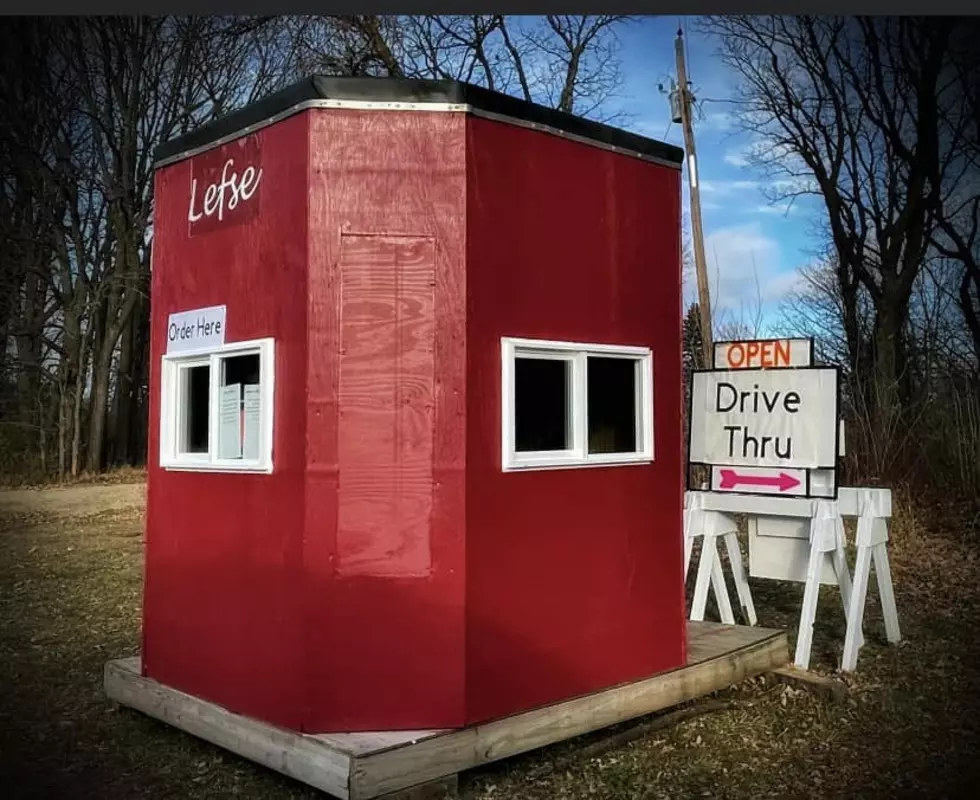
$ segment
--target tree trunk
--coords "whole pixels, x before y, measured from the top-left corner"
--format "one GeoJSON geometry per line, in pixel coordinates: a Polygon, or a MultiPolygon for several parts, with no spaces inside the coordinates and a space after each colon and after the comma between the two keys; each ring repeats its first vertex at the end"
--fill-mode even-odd
{"type": "Polygon", "coordinates": [[[121,336],[120,352],[116,368],[116,381],[115,408],[112,438],[113,445],[110,456],[112,463],[120,466],[129,462],[131,433],[130,426],[134,389],[133,370],[134,340],[137,317],[132,315],[121,336]]]}
{"type": "Polygon", "coordinates": [[[105,420],[107,409],[108,379],[108,365],[111,361],[112,346],[108,348],[107,364],[103,382],[98,382],[97,375],[106,345],[109,327],[110,305],[108,298],[104,294],[93,310],[88,329],[88,357],[91,363],[89,378],[90,391],[86,410],[87,414],[84,466],[79,467],[89,471],[98,471],[101,467],[103,456],[105,420]],[[97,386],[102,386],[105,392],[101,412],[96,405],[97,386]],[[99,433],[98,441],[92,437],[97,425],[99,433]],[[95,418],[99,413],[103,418],[98,424],[95,418]]]}
{"type": "Polygon", "coordinates": [[[99,472],[104,465],[105,441],[112,353],[115,343],[106,337],[95,355],[93,362],[92,385],[90,403],[90,420],[86,461],[86,470],[90,472],[99,472]]]}
{"type": "MultiPolygon", "coordinates": [[[[862,366],[863,347],[858,310],[858,288],[856,284],[849,276],[854,274],[844,266],[838,270],[838,284],[842,307],[841,311],[849,362],[848,366],[852,375],[858,373],[862,366]]],[[[838,258],[843,261],[844,256],[838,252],[838,258]]]]}
{"type": "Polygon", "coordinates": [[[40,417],[37,413],[39,386],[41,325],[43,320],[44,289],[40,285],[40,277],[32,272],[27,275],[25,282],[25,293],[19,331],[15,338],[17,350],[19,413],[20,421],[33,425],[40,425],[40,417]]]}
{"type": "Polygon", "coordinates": [[[75,385],[73,395],[73,413],[71,429],[72,436],[71,443],[71,473],[73,477],[78,475],[81,464],[82,401],[83,397],[83,389],[88,371],[91,332],[87,332],[81,339],[80,343],[78,368],[75,375],[75,385]]]}
{"type": "Polygon", "coordinates": [[[976,357],[980,361],[980,314],[973,298],[980,298],[980,269],[975,261],[967,264],[959,287],[958,299],[964,319],[970,332],[976,357]]]}
{"type": "Polygon", "coordinates": [[[896,433],[901,409],[901,399],[899,389],[902,346],[903,321],[907,314],[907,310],[897,306],[884,293],[875,318],[874,337],[874,362],[871,386],[872,394],[869,412],[874,448],[877,453],[874,467],[880,474],[887,469],[892,440],[896,433]]]}
{"type": "MultiPolygon", "coordinates": [[[[113,354],[124,328],[132,317],[138,295],[135,290],[130,290],[118,297],[118,302],[109,304],[105,318],[116,320],[105,325],[102,340],[97,345],[93,342],[92,350],[93,358],[93,373],[90,415],[89,438],[86,467],[90,471],[100,471],[104,465],[106,424],[109,404],[109,389],[113,354]]],[[[131,263],[139,263],[133,259],[130,259],[131,263]]]]}
{"type": "Polygon", "coordinates": [[[148,398],[149,366],[150,353],[149,348],[149,301],[144,297],[139,303],[135,313],[137,322],[134,328],[135,340],[133,354],[134,358],[132,375],[133,385],[131,400],[130,429],[132,434],[130,444],[130,463],[134,465],[145,463],[147,458],[148,398]]]}
{"type": "Polygon", "coordinates": [[[67,436],[70,417],[69,410],[69,388],[70,382],[67,376],[67,364],[63,361],[59,389],[58,414],[58,471],[59,479],[63,480],[66,476],[68,464],[68,453],[67,436]]]}

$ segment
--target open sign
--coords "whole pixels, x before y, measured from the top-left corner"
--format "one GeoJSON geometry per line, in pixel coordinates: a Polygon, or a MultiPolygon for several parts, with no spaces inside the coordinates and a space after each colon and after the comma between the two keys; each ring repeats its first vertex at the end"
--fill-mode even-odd
{"type": "Polygon", "coordinates": [[[767,369],[809,366],[812,362],[812,340],[801,338],[774,339],[717,342],[714,347],[714,369],[767,369]]]}

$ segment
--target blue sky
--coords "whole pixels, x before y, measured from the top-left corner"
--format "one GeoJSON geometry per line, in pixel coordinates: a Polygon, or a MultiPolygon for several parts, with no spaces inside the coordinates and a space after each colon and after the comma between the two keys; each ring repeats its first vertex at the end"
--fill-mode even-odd
{"type": "MultiPolygon", "coordinates": [[[[779,301],[795,285],[797,268],[811,261],[816,243],[811,231],[820,206],[814,198],[796,202],[790,210],[770,204],[761,189],[763,176],[743,160],[751,139],[732,125],[733,105],[720,102],[702,102],[700,119],[695,122],[706,258],[708,264],[716,328],[729,322],[754,325],[760,314],[769,333],[779,334],[779,301]]],[[[687,41],[688,73],[698,102],[731,98],[738,78],[715,56],[716,42],[696,31],[693,17],[653,16],[620,31],[621,55],[625,83],[620,97],[610,103],[610,110],[626,109],[633,119],[623,127],[682,146],[681,126],[671,123],[667,98],[656,87],[675,76],[674,41],[679,24],[683,24],[687,41]]],[[[693,274],[687,282],[685,296],[694,297],[693,274]]],[[[683,192],[687,214],[689,191],[685,169],[683,192]]]]}

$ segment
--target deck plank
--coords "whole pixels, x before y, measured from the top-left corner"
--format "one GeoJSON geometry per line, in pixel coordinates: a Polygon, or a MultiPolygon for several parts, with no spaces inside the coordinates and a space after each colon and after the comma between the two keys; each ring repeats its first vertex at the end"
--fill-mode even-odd
{"type": "Polygon", "coordinates": [[[567,739],[674,706],[783,665],[790,661],[786,633],[776,630],[693,622],[695,636],[688,666],[643,680],[458,731],[447,731],[403,746],[362,754],[352,759],[350,787],[352,800],[367,800],[416,783],[425,782],[567,739]]]}
{"type": "Polygon", "coordinates": [[[107,696],[114,701],[139,711],[207,741],[344,800],[349,797],[350,756],[339,749],[324,746],[311,737],[282,729],[232,712],[219,706],[142,677],[139,657],[108,661],[104,671],[104,685],[107,696]]]}
{"type": "Polygon", "coordinates": [[[108,697],[344,800],[366,800],[446,778],[474,767],[548,745],[677,705],[789,663],[790,655],[785,631],[707,622],[688,623],[688,663],[685,667],[595,693],[459,730],[389,731],[366,733],[302,735],[249,719],[141,676],[139,658],[117,659],[106,664],[105,684],[108,697]]]}

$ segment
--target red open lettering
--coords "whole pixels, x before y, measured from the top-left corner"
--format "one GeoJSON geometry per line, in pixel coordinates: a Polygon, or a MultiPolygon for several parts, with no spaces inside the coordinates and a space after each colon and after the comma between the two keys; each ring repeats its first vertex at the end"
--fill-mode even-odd
{"type": "Polygon", "coordinates": [[[757,341],[726,343],[725,356],[728,368],[734,369],[745,368],[767,368],[790,367],[792,340],[771,340],[757,341]]]}
{"type": "Polygon", "coordinates": [[[787,340],[780,340],[775,343],[775,366],[790,366],[791,341],[787,340]]]}
{"type": "Polygon", "coordinates": [[[728,363],[731,368],[739,368],[745,363],[745,354],[743,346],[739,343],[733,343],[728,346],[727,353],[727,359],[728,363]]]}

